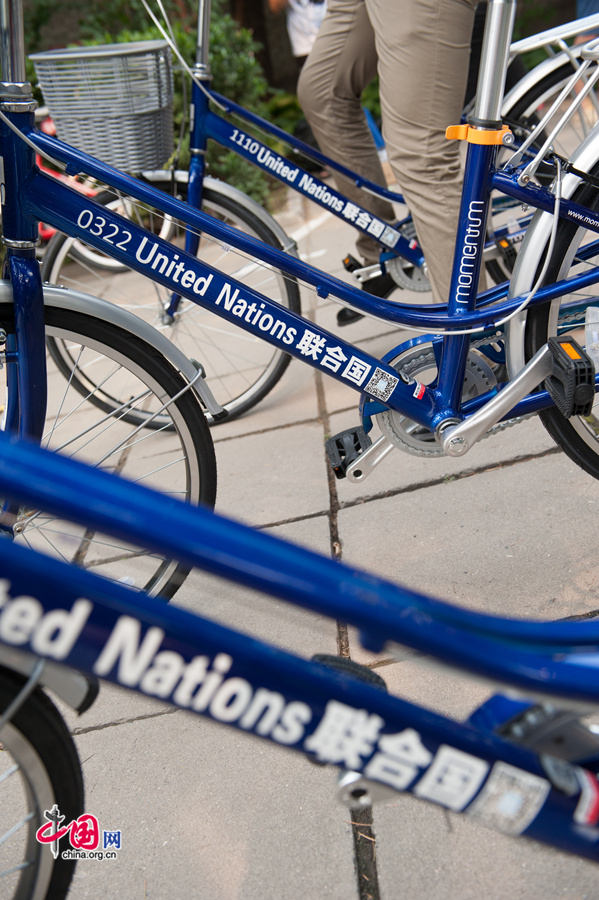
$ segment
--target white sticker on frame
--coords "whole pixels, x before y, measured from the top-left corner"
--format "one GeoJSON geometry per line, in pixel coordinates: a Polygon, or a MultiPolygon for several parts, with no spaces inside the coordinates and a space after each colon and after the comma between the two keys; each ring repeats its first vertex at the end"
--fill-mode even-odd
{"type": "Polygon", "coordinates": [[[550,791],[550,783],[541,777],[502,762],[497,762],[494,766],[485,786],[468,811],[468,815],[476,819],[487,826],[511,835],[521,834],[534,820],[540,811],[550,791]]]}

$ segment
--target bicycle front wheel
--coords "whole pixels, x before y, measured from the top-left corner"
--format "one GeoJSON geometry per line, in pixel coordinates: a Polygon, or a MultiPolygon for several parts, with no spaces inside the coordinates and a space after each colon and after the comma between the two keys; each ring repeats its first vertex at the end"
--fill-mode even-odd
{"type": "MultiPolygon", "coordinates": [[[[71,369],[59,368],[48,358],[48,409],[42,445],[161,491],[189,503],[213,506],[215,501],[216,469],[212,440],[197,395],[184,378],[157,349],[130,330],[81,311],[45,303],[46,333],[61,357],[70,359],[71,369]]],[[[189,570],[176,562],[35,510],[6,508],[5,514],[16,538],[39,550],[153,593],[171,598],[189,570]]],[[[0,303],[0,325],[9,333],[13,326],[12,304],[0,303]]]]}
{"type": "MultiPolygon", "coordinates": [[[[18,900],[60,900],[65,897],[74,871],[75,861],[63,859],[60,852],[55,860],[49,846],[37,842],[36,831],[49,820],[43,814],[56,806],[66,825],[84,813],[84,792],[80,761],[73,741],[62,718],[51,701],[39,688],[31,693],[13,716],[0,729],[0,890],[2,897],[18,900]]],[[[24,683],[23,678],[0,666],[0,718],[19,693],[24,683]]]]}
{"type": "MultiPolygon", "coordinates": [[[[529,310],[527,314],[525,337],[525,350],[528,359],[552,336],[570,334],[581,346],[585,346],[585,316],[587,306],[599,306],[598,287],[595,285],[566,295],[542,306],[529,310]]],[[[541,420],[551,436],[570,458],[595,478],[599,478],[599,401],[596,394],[593,409],[589,416],[576,416],[566,419],[555,407],[540,413],[541,420]]],[[[591,267],[599,266],[599,242],[596,234],[571,223],[561,222],[558,228],[554,249],[547,273],[546,284],[582,274],[591,267]]],[[[592,184],[579,188],[572,200],[591,209],[599,210],[599,191],[592,184]]],[[[594,172],[595,178],[599,170],[598,166],[594,172]]]]}
{"type": "MultiPolygon", "coordinates": [[[[173,315],[166,314],[171,302],[171,293],[146,277],[120,266],[113,272],[109,264],[98,265],[94,261],[98,251],[83,254],[81,241],[58,233],[49,244],[42,266],[42,276],[45,281],[84,291],[129,309],[162,332],[189,358],[200,362],[206,374],[206,382],[230,419],[249,410],[266,396],[280,380],[290,361],[289,355],[188,300],[180,299],[173,315]]],[[[198,255],[202,261],[295,312],[300,313],[299,287],[296,280],[209,237],[202,234],[198,255]]],[[[281,250],[279,237],[245,205],[216,188],[206,187],[203,194],[203,211],[253,237],[281,250]]],[[[169,240],[179,248],[184,247],[185,229],[181,223],[163,216],[159,211],[141,205],[130,197],[120,197],[120,206],[113,196],[110,206],[113,210],[169,240]]],[[[185,196],[186,184],[175,185],[179,195],[185,196]]],[[[166,181],[158,186],[171,192],[171,181],[166,181]]]]}

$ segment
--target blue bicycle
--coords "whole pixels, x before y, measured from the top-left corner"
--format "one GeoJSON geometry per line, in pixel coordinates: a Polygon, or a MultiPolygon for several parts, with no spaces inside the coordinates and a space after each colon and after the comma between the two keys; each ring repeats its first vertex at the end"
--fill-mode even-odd
{"type": "Polygon", "coordinates": [[[465,816],[471,823],[530,838],[594,861],[599,861],[599,743],[581,718],[596,707],[598,696],[599,629],[596,622],[529,622],[476,613],[419,595],[366,573],[189,506],[170,501],[138,486],[0,435],[0,490],[17,500],[180,560],[357,628],[366,649],[392,655],[397,644],[413,648],[449,666],[508,686],[507,692],[492,696],[461,723],[387,693],[380,675],[341,656],[305,659],[119,584],[6,541],[0,541],[0,839],[0,882],[4,896],[61,898],[65,894],[76,862],[65,829],[85,822],[86,809],[79,761],[73,741],[46,690],[82,713],[94,701],[98,678],[183,709],[341,770],[335,795],[354,810],[402,791],[465,816]],[[64,816],[53,831],[52,817],[64,816]]]}
{"type": "MultiPolygon", "coordinates": [[[[595,280],[594,267],[580,275],[593,259],[593,241],[589,245],[581,230],[550,215],[538,216],[526,235],[526,260],[518,265],[507,301],[504,287],[491,288],[477,299],[475,287],[484,256],[491,186],[520,203],[592,226],[595,214],[578,212],[593,191],[598,144],[591,135],[570,162],[545,150],[565,128],[560,113],[558,127],[551,125],[564,100],[561,94],[529,138],[514,146],[506,128],[500,124],[501,97],[498,91],[489,102],[493,109],[475,109],[473,121],[497,121],[497,130],[462,125],[453,132],[470,146],[453,285],[448,307],[395,304],[367,294],[267,245],[237,233],[215,219],[182,205],[43,134],[33,136],[35,146],[74,171],[83,171],[152,209],[161,208],[172,218],[185,223],[187,243],[208,235],[249,255],[249,271],[264,271],[255,261],[312,285],[320,297],[332,294],[359,309],[398,325],[429,333],[401,343],[379,360],[300,317],[285,304],[274,301],[246,283],[243,265],[237,281],[176,244],[174,249],[157,234],[142,230],[133,219],[124,220],[107,207],[99,209],[82,197],[62,191],[63,186],[36,175],[36,214],[79,241],[102,251],[132,271],[131,296],[145,296],[141,274],[167,289],[173,314],[183,301],[215,314],[256,343],[267,343],[276,353],[295,356],[362,393],[361,425],[330,445],[335,472],[359,481],[395,446],[423,455],[463,453],[477,439],[503,421],[539,412],[566,451],[591,473],[597,473],[593,420],[585,406],[554,408],[566,389],[553,374],[544,391],[535,390],[549,373],[548,350],[544,360],[524,367],[557,331],[579,335],[589,297],[580,290],[595,280]],[[547,172],[557,173],[558,196],[546,187],[547,172]],[[499,150],[512,147],[511,158],[496,168],[499,150]],[[63,198],[69,197],[70,212],[56,215],[63,198]],[[370,434],[376,421],[382,435],[372,443],[370,434]],[[563,297],[564,311],[557,313],[558,297],[563,297]],[[554,279],[559,287],[541,283],[554,279]]],[[[581,74],[595,73],[573,103],[572,116],[591,90],[598,73],[590,50],[581,74]]],[[[67,350],[63,350],[63,370],[78,379],[67,350]]],[[[216,117],[206,107],[205,117],[215,129],[216,117]]],[[[124,284],[129,276],[117,271],[112,275],[124,284]]],[[[198,102],[206,103],[205,93],[197,86],[198,102]]],[[[201,153],[196,163],[201,184],[201,153]]]]}
{"type": "MultiPolygon", "coordinates": [[[[190,152],[190,169],[164,170],[160,164],[171,149],[154,147],[165,126],[157,120],[155,141],[146,140],[147,119],[132,106],[128,117],[122,89],[141,66],[145,45],[116,45],[52,51],[33,56],[45,98],[58,125],[58,136],[122,170],[142,172],[143,180],[257,239],[290,253],[297,250],[275,219],[240,192],[205,174],[205,151],[212,140],[243,157],[308,203],[335,217],[350,235],[366,235],[380,245],[380,263],[364,267],[346,255],[347,276],[355,286],[416,310],[415,294],[430,291],[425,260],[400,191],[368,181],[214,91],[211,85],[209,42],[210,2],[203,2],[199,8],[196,64],[191,70],[182,57],[168,27],[147,7],[166,40],[160,51],[148,44],[144,53],[160,55],[161,65],[143,69],[147,81],[156,74],[156,96],[165,96],[166,41],[192,82],[190,152]],[[398,219],[391,227],[315,174],[302,168],[303,157],[350,180],[368,194],[395,204],[398,219]],[[271,149],[268,141],[287,146],[287,157],[271,149]],[[106,106],[107,90],[113,101],[106,106]]],[[[208,384],[230,419],[251,409],[275,387],[290,361],[284,348],[276,348],[212,317],[210,313],[75,238],[59,233],[49,244],[42,260],[43,280],[88,292],[131,310],[157,328],[204,368],[208,384]]],[[[142,204],[124,193],[104,189],[102,203],[290,309],[300,313],[299,280],[238,251],[228,240],[216,240],[146,202],[142,204]]],[[[568,48],[565,41],[580,29],[598,25],[596,16],[511,45],[511,58],[519,61],[521,54],[542,46],[552,55],[516,82],[502,102],[501,117],[521,142],[568,84],[580,63],[580,47],[568,48]]],[[[484,265],[492,281],[502,283],[511,276],[514,259],[532,215],[516,199],[497,194],[493,198],[484,247],[484,265]]],[[[566,155],[585,138],[597,116],[587,93],[587,106],[579,105],[567,128],[553,137],[553,150],[566,155]]],[[[500,349],[490,358],[477,354],[468,369],[469,392],[481,390],[496,380],[492,372],[500,349]]],[[[430,353],[419,353],[397,363],[407,375],[428,379],[435,362],[430,353]]],[[[409,438],[402,428],[403,446],[413,452],[429,455],[433,445],[409,438]]],[[[339,259],[327,259],[317,265],[335,274],[342,268],[339,259]]],[[[70,365],[53,344],[50,348],[57,365],[70,365]]],[[[557,113],[540,133],[547,135],[558,118],[557,113]]],[[[574,87],[566,97],[576,100],[574,87]]]]}

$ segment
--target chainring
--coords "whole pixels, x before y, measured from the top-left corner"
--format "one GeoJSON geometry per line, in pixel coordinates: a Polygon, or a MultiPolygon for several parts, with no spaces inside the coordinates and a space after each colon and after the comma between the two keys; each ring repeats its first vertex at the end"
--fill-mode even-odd
{"type": "MultiPolygon", "coordinates": [[[[394,410],[388,409],[374,416],[383,434],[399,448],[414,455],[430,457],[443,455],[443,451],[432,432],[416,422],[394,410]]],[[[437,367],[433,349],[424,345],[404,352],[388,363],[405,378],[430,381],[436,377],[437,367]],[[431,376],[425,379],[421,378],[426,372],[431,376]]],[[[462,397],[463,400],[471,399],[493,388],[498,382],[491,367],[480,352],[475,349],[471,349],[467,358],[462,397]]]]}
{"type": "MultiPolygon", "coordinates": [[[[429,292],[431,288],[427,273],[426,264],[422,267],[417,266],[410,263],[406,260],[399,257],[393,257],[385,261],[385,270],[401,288],[418,292],[429,292]]],[[[416,232],[413,222],[406,222],[398,229],[406,240],[412,240],[416,238],[416,232]]]]}

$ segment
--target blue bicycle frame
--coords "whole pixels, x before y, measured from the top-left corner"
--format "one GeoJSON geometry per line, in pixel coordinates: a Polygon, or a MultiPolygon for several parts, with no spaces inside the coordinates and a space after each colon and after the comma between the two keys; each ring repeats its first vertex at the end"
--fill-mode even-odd
{"type": "MultiPolygon", "coordinates": [[[[437,385],[429,388],[416,383],[404,384],[392,367],[232,279],[226,279],[186,251],[178,249],[38,171],[32,165],[18,196],[22,211],[34,220],[39,219],[108,253],[134,269],[344,383],[433,430],[447,417],[460,418],[481,407],[490,398],[487,393],[460,407],[461,378],[469,341],[456,337],[445,337],[444,366],[437,385]],[[454,370],[452,360],[462,360],[454,370]]],[[[494,323],[521,305],[521,296],[498,302],[497,288],[476,297],[476,286],[484,240],[483,228],[472,242],[473,209],[484,222],[490,187],[499,187],[507,194],[540,209],[553,210],[555,198],[543,188],[518,186],[517,175],[493,171],[497,147],[469,144],[451,297],[447,308],[440,306],[401,306],[367,294],[283,252],[266,245],[99,162],[49,136],[37,132],[20,122],[19,126],[41,150],[66,164],[68,172],[85,172],[100,181],[184,221],[192,229],[206,233],[313,285],[321,298],[332,294],[362,310],[392,322],[425,329],[493,329],[494,323]],[[468,286],[464,286],[462,248],[468,244],[477,250],[468,262],[468,286]]],[[[596,267],[582,276],[540,289],[531,305],[536,305],[599,281],[599,271],[596,267]]],[[[561,203],[561,215],[572,220],[583,215],[589,228],[599,230],[599,215],[564,199],[561,203]]],[[[522,401],[510,414],[519,415],[539,410],[552,404],[543,390],[522,401]]],[[[18,157],[24,152],[20,140],[3,125],[1,133],[4,146],[18,157]]],[[[16,125],[20,114],[12,114],[16,125]]]]}
{"type": "MultiPolygon", "coordinates": [[[[392,354],[380,361],[233,279],[226,279],[189,252],[178,249],[37,170],[31,149],[3,122],[0,132],[8,178],[4,218],[11,261],[31,251],[18,248],[25,233],[28,246],[38,219],[105,252],[135,270],[166,286],[176,296],[182,295],[360,392],[368,402],[366,415],[390,407],[435,433],[446,421],[455,422],[479,410],[494,396],[495,389],[462,404],[461,393],[469,343],[468,336],[446,336],[437,352],[440,376],[431,387],[412,380],[405,382],[388,362],[392,354]],[[10,184],[18,185],[18,194],[10,196],[10,184]]],[[[322,298],[331,293],[357,308],[391,322],[426,329],[487,329],[492,333],[495,323],[520,305],[522,297],[501,300],[503,289],[493,289],[477,297],[476,288],[481,265],[490,192],[495,187],[536,209],[554,210],[554,198],[549,191],[535,186],[520,187],[516,173],[495,171],[498,129],[465,128],[464,136],[469,142],[449,305],[417,306],[398,305],[369,295],[283,252],[250,237],[42,133],[34,131],[30,104],[24,112],[9,92],[7,110],[15,128],[30,139],[39,150],[64,163],[69,174],[84,172],[128,195],[160,209],[187,224],[197,244],[197,233],[206,233],[313,285],[322,298]],[[496,143],[478,144],[481,131],[496,143]]],[[[539,304],[598,281],[599,271],[596,267],[582,276],[540,289],[531,305],[539,304]]],[[[549,407],[552,402],[546,390],[521,398],[503,417],[525,415],[549,407]]],[[[599,215],[564,199],[560,205],[560,214],[599,230],[599,215]]],[[[41,379],[25,375],[19,393],[22,409],[33,405],[41,379]]],[[[201,153],[193,155],[190,188],[192,205],[197,202],[203,164],[201,153]]],[[[22,320],[18,284],[36,278],[26,270],[15,271],[17,330],[22,320]]],[[[490,52],[499,61],[506,58],[509,36],[500,31],[490,52]]],[[[477,109],[474,115],[486,124],[494,118],[477,109]]],[[[502,98],[499,93],[493,102],[496,119],[502,98]]]]}
{"type": "MultiPolygon", "coordinates": [[[[410,379],[407,384],[389,364],[393,351],[381,361],[234,280],[223,277],[189,252],[176,248],[37,170],[31,149],[3,122],[0,131],[7,177],[4,222],[15,294],[18,346],[27,349],[29,340],[22,325],[29,313],[20,311],[36,276],[30,249],[38,219],[107,253],[128,266],[233,323],[358,391],[366,399],[366,417],[389,406],[434,433],[445,423],[459,421],[482,408],[496,394],[496,388],[462,404],[461,393],[469,343],[468,336],[446,336],[435,345],[440,375],[431,387],[410,379]]],[[[520,306],[522,296],[502,300],[504,288],[492,289],[477,297],[476,287],[481,266],[490,191],[495,188],[535,209],[554,210],[554,196],[544,188],[518,184],[518,172],[496,171],[497,129],[487,127],[490,120],[498,123],[501,89],[493,98],[491,115],[475,108],[475,120],[487,123],[464,131],[468,149],[449,305],[416,306],[400,305],[369,295],[291,256],[246,235],[34,129],[30,104],[20,98],[19,85],[6,95],[5,108],[16,130],[29,138],[39,150],[64,163],[69,174],[83,172],[188,224],[190,232],[205,233],[314,286],[319,296],[332,294],[361,310],[394,323],[430,330],[494,329],[495,323],[520,306]],[[478,144],[481,132],[496,143],[478,144]]],[[[19,397],[22,410],[31,409],[29,417],[8,412],[11,419],[31,420],[25,431],[34,434],[42,413],[38,399],[44,375],[21,367],[19,397]]],[[[599,270],[596,266],[583,275],[539,289],[531,307],[599,282],[599,270]]],[[[502,417],[515,417],[539,411],[553,405],[547,391],[540,390],[517,401],[502,417]]],[[[599,215],[568,200],[560,201],[560,216],[599,231],[599,215]]],[[[506,31],[496,33],[488,56],[505,65],[509,36],[506,31]]],[[[202,154],[193,154],[190,193],[200,184],[202,154]]],[[[36,346],[40,344],[41,327],[37,327],[36,346]]]]}
{"type": "MultiPolygon", "coordinates": [[[[465,723],[453,721],[400,699],[352,677],[327,668],[96,575],[0,539],[0,644],[38,655],[202,715],[362,776],[389,791],[406,791],[513,834],[521,834],[599,862],[599,785],[593,772],[599,767],[599,753],[571,762],[534,753],[494,733],[494,727],[536,705],[531,701],[494,697],[465,723]],[[339,741],[339,727],[361,735],[358,744],[339,741]],[[501,800],[506,792],[523,800],[502,811],[501,800]]],[[[390,643],[406,644],[459,668],[548,696],[595,703],[599,697],[599,625],[595,622],[529,622],[510,620],[455,608],[202,510],[189,506],[1,434],[0,439],[0,493],[142,546],[357,627],[365,647],[379,651],[390,643]]]]}
{"type": "MultiPolygon", "coordinates": [[[[392,226],[345,197],[342,193],[305,170],[282,157],[252,135],[241,130],[210,110],[209,102],[212,98],[226,113],[231,113],[268,132],[274,137],[305,155],[311,156],[314,160],[348,178],[358,186],[379,197],[404,204],[402,195],[368,181],[261,118],[208,88],[209,79],[200,86],[194,81],[192,91],[192,102],[194,109],[194,126],[191,133],[192,149],[205,151],[208,139],[214,139],[225,148],[233,151],[286,185],[291,187],[342,220],[380,243],[381,250],[399,255],[415,266],[421,267],[425,261],[422,251],[414,237],[406,238],[399,229],[409,218],[392,226]]],[[[197,165],[192,157],[190,168],[190,183],[197,165]]]]}
{"type": "Polygon", "coordinates": [[[371,182],[255,114],[211,90],[209,49],[210,0],[199,0],[196,60],[191,98],[192,120],[190,139],[191,160],[189,174],[188,202],[197,208],[201,207],[201,197],[207,141],[211,138],[334,214],[380,244],[381,250],[400,255],[415,266],[421,267],[425,259],[414,237],[408,239],[399,230],[404,222],[391,226],[316,177],[273,151],[266,144],[228,122],[210,110],[210,99],[225,113],[232,114],[265,132],[302,155],[344,176],[366,191],[386,200],[405,203],[401,194],[371,182]]]}
{"type": "MultiPolygon", "coordinates": [[[[390,256],[398,255],[417,267],[423,266],[424,256],[415,236],[406,237],[401,229],[410,219],[409,215],[392,226],[377,217],[300,166],[277,154],[255,136],[232,125],[221,114],[231,115],[275,139],[295,152],[344,177],[366,192],[388,201],[405,204],[404,195],[367,179],[226,97],[212,90],[209,58],[210,0],[199,0],[196,58],[191,101],[192,125],[190,139],[191,158],[189,176],[188,202],[200,209],[207,142],[211,139],[241,156],[268,174],[322,207],[380,244],[383,264],[390,256]],[[214,112],[214,105],[220,112],[214,112]]],[[[520,226],[516,235],[510,234],[508,228],[500,227],[495,232],[493,246],[504,236],[518,242],[530,220],[530,215],[519,216],[520,226]]],[[[541,34],[538,46],[543,46],[546,35],[541,34]]],[[[196,253],[197,247],[190,243],[190,251],[196,253]]]]}

